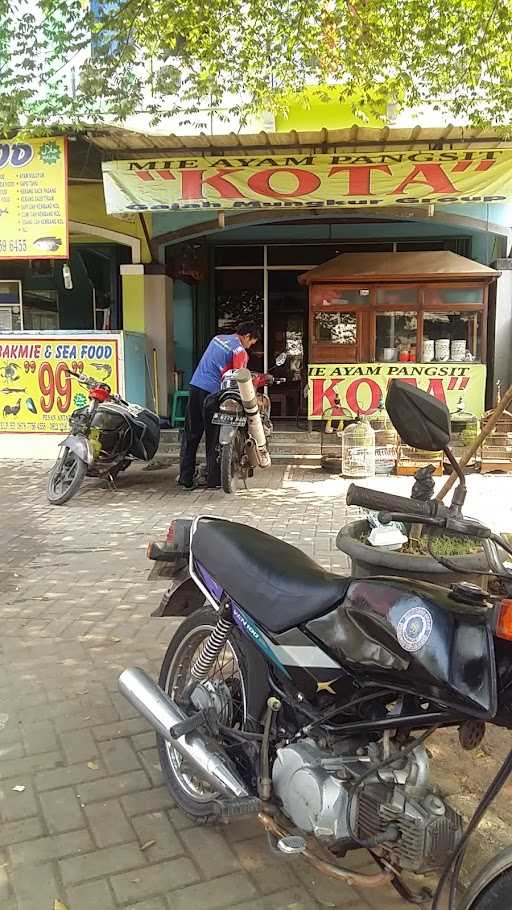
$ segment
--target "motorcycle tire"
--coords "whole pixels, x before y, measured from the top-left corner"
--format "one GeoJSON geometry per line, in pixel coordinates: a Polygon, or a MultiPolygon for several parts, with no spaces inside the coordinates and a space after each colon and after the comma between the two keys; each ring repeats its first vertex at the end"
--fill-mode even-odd
{"type": "Polygon", "coordinates": [[[503,910],[512,906],[512,868],[508,868],[495,878],[476,898],[471,904],[468,910],[503,910]]]}
{"type": "Polygon", "coordinates": [[[223,491],[227,494],[232,494],[236,492],[238,485],[238,479],[237,474],[240,468],[238,451],[239,439],[239,434],[235,433],[229,442],[225,443],[221,446],[220,464],[221,478],[221,484],[223,491]]]}
{"type": "MultiPolygon", "coordinates": [[[[169,792],[178,806],[198,824],[219,824],[219,815],[216,809],[216,801],[220,796],[196,775],[186,770],[186,765],[182,758],[163,737],[157,735],[157,744],[162,772],[169,792]]],[[[185,619],[179,627],[169,645],[162,664],[158,685],[175,700],[180,691],[175,684],[177,680],[175,674],[183,673],[182,689],[190,675],[190,667],[199,647],[215,628],[219,616],[210,606],[204,606],[185,619]]],[[[233,691],[242,700],[236,711],[232,701],[231,712],[225,718],[224,713],[227,706],[228,687],[225,680],[214,680],[215,673],[222,673],[224,667],[217,662],[208,681],[213,687],[217,681],[217,689],[211,689],[215,694],[215,701],[222,704],[222,722],[228,721],[227,725],[243,729],[247,716],[247,700],[248,682],[247,663],[239,632],[234,627],[224,648],[232,657],[233,667],[239,670],[240,680],[233,679],[229,697],[233,698],[233,691]]]]}
{"type": "Polygon", "coordinates": [[[62,456],[57,461],[51,470],[48,478],[47,497],[50,503],[56,505],[62,505],[71,499],[78,491],[87,473],[87,465],[77,454],[69,449],[66,449],[62,456]],[[62,473],[67,468],[68,475],[64,480],[62,477],[62,473]]]}

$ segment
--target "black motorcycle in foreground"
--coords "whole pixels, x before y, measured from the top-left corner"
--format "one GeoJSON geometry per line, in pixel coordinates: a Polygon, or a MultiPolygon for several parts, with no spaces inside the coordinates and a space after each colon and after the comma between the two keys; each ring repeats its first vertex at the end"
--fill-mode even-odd
{"type": "Polygon", "coordinates": [[[61,452],[49,475],[47,495],[52,504],[60,505],[71,499],[78,491],[86,475],[93,477],[107,476],[112,482],[120,472],[126,470],[135,458],[146,462],[153,458],[158,448],[160,437],[160,424],[158,416],[144,407],[128,403],[118,395],[112,393],[108,385],[97,380],[68,370],[68,375],[73,376],[83,386],[88,389],[89,405],[74,411],[70,418],[70,435],[60,443],[61,452]]]}
{"type": "MultiPolygon", "coordinates": [[[[223,377],[218,402],[218,411],[213,415],[212,423],[219,426],[219,453],[221,484],[223,491],[229,494],[235,492],[240,481],[246,486],[247,479],[253,476],[255,467],[270,468],[271,460],[269,449],[273,431],[271,419],[271,402],[263,387],[264,383],[285,383],[285,378],[274,379],[271,374],[258,374],[253,378],[248,370],[230,370],[223,377]]],[[[286,354],[282,353],[276,359],[276,367],[282,367],[286,361],[286,354]]]]}
{"type": "MultiPolygon", "coordinates": [[[[479,745],[488,722],[512,729],[512,600],[490,596],[474,585],[459,583],[449,588],[398,578],[351,579],[326,572],[297,549],[252,527],[208,517],[173,523],[165,546],[150,546],[149,557],[173,564],[174,579],[157,613],[185,617],[168,648],[157,685],[139,668],[124,670],[119,681],[120,690],[156,730],[162,771],[174,800],[197,822],[221,822],[253,813],[267,832],[271,847],[285,855],[302,855],[318,870],[360,887],[392,885],[407,902],[427,903],[434,897],[424,885],[411,887],[410,875],[432,873],[438,878],[434,909],[447,894],[450,910],[508,910],[512,905],[512,850],[499,855],[463,895],[457,888],[467,840],[512,770],[512,752],[492,782],[464,833],[462,818],[430,781],[428,739],[440,727],[456,727],[465,749],[479,745]],[[342,865],[347,851],[365,847],[377,863],[375,873],[356,872],[342,865]]],[[[500,577],[505,591],[512,594],[512,580],[503,561],[512,550],[508,542],[461,512],[466,492],[464,477],[449,449],[450,421],[447,409],[434,398],[400,381],[392,382],[385,407],[404,442],[429,452],[443,449],[460,477],[450,507],[436,501],[420,502],[351,485],[347,503],[379,511],[381,520],[422,524],[429,533],[474,538],[482,544],[492,574],[500,577]]]]}

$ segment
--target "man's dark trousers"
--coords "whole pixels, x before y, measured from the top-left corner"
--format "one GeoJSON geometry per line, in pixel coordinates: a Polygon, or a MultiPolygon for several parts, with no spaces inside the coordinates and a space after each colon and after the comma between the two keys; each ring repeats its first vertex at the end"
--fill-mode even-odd
{"type": "Polygon", "coordinates": [[[217,396],[190,384],[189,391],[189,398],[181,446],[180,461],[180,481],[183,486],[192,486],[196,465],[196,453],[204,432],[206,436],[207,464],[207,484],[212,487],[218,484],[219,471],[217,458],[218,428],[212,424],[211,419],[216,408],[217,396]]]}

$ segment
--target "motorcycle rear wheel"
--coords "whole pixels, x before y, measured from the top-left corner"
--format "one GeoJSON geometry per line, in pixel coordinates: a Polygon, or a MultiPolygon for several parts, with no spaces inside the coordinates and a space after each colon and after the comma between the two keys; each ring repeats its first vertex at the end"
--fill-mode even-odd
{"type": "Polygon", "coordinates": [[[50,472],[48,480],[47,495],[49,502],[56,505],[60,505],[70,500],[78,491],[86,475],[87,469],[86,463],[74,452],[67,448],[56,462],[50,472]]]}
{"type": "MultiPolygon", "coordinates": [[[[199,685],[206,685],[221,721],[226,726],[242,730],[247,723],[247,702],[248,680],[244,654],[238,642],[239,634],[234,628],[207,679],[199,685]]],[[[221,796],[189,768],[180,754],[162,737],[157,735],[157,744],[162,772],[169,792],[180,808],[200,824],[219,824],[219,816],[216,810],[216,800],[221,796]]],[[[164,658],[159,678],[159,686],[174,700],[178,699],[190,676],[190,670],[202,644],[216,626],[218,618],[212,607],[204,606],[183,621],[170,643],[164,658]]]]}

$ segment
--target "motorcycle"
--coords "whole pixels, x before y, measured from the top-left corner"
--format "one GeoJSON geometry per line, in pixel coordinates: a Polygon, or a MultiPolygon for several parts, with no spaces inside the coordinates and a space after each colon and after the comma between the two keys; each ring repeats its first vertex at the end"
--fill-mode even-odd
{"type": "MultiPolygon", "coordinates": [[[[404,578],[354,579],[327,572],[294,547],[259,530],[212,516],[172,522],[166,543],[150,545],[148,556],[173,572],[172,582],[155,615],[184,617],[163,659],[158,686],[139,668],[126,669],[119,678],[119,690],[156,731],[161,766],[169,791],[180,808],[197,822],[222,822],[253,813],[267,832],[271,848],[285,856],[302,855],[319,871],[351,885],[379,887],[389,882],[405,900],[419,904],[433,899],[430,889],[410,884],[410,874],[441,874],[432,906],[437,910],[448,887],[450,910],[502,910],[512,904],[512,850],[499,855],[463,895],[457,883],[468,840],[490,803],[512,771],[512,751],[487,790],[465,832],[460,815],[430,781],[428,739],[439,728],[457,727],[462,747],[473,750],[481,742],[487,722],[512,729],[512,610],[511,544],[478,521],[464,517],[465,478],[450,449],[450,417],[446,407],[431,396],[397,379],[390,386],[385,407],[401,438],[410,446],[429,451],[444,450],[460,481],[449,506],[434,500],[420,501],[351,485],[346,502],[378,511],[381,522],[421,523],[428,534],[474,538],[482,545],[492,575],[498,576],[507,594],[491,596],[477,586],[460,581],[448,588],[404,578]],[[355,871],[342,864],[347,851],[366,847],[377,864],[376,872],[355,871]]],[[[450,568],[450,559],[436,557],[450,568]]]]}
{"type": "Polygon", "coordinates": [[[158,416],[144,407],[128,403],[120,395],[112,393],[108,385],[95,379],[68,370],[67,373],[88,389],[89,404],[74,411],[70,418],[70,434],[59,444],[61,452],[49,475],[47,492],[48,500],[55,505],[63,504],[76,495],[85,477],[98,477],[106,475],[112,484],[120,472],[126,470],[136,458],[147,462],[153,458],[158,448],[160,436],[160,424],[158,416]]]}
{"type": "MultiPolygon", "coordinates": [[[[226,493],[235,493],[240,479],[246,487],[247,478],[253,476],[255,467],[269,467],[271,463],[269,449],[273,428],[270,417],[271,409],[270,399],[261,388],[262,382],[280,384],[286,382],[285,378],[274,379],[271,374],[256,377],[259,383],[255,392],[252,377],[248,370],[229,370],[223,376],[219,398],[218,411],[213,415],[212,423],[220,427],[219,438],[219,455],[222,490],[226,493]]],[[[282,367],[286,360],[286,354],[282,353],[276,359],[276,367],[282,367]]]]}

